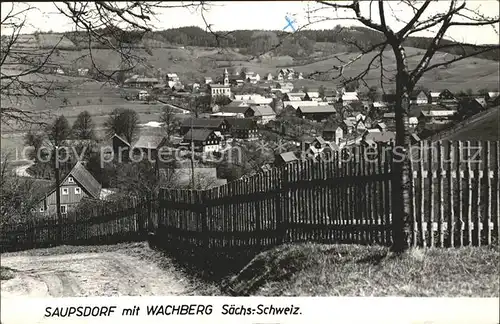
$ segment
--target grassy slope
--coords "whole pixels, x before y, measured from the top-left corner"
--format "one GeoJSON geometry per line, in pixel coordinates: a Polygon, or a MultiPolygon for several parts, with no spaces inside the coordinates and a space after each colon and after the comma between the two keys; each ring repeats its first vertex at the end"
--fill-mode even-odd
{"type": "Polygon", "coordinates": [[[445,138],[445,140],[477,140],[500,141],[500,107],[494,107],[496,108],[491,108],[491,112],[473,121],[469,124],[450,135],[445,138]]]}
{"type": "Polygon", "coordinates": [[[387,248],[374,246],[303,244],[281,246],[262,253],[254,258],[240,273],[231,280],[229,285],[235,295],[286,296],[381,296],[444,297],[473,296],[489,297],[498,296],[500,287],[498,277],[500,255],[497,247],[469,247],[457,249],[447,249],[411,250],[400,257],[389,254],[387,248]]]}

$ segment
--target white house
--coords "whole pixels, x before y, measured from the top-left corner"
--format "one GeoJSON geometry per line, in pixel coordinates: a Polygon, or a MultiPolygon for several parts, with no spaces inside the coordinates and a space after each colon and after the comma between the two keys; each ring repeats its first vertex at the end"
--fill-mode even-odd
{"type": "Polygon", "coordinates": [[[269,81],[272,81],[273,79],[273,75],[270,73],[268,73],[266,78],[268,82],[269,81]]]}
{"type": "Polygon", "coordinates": [[[353,102],[358,101],[359,101],[359,98],[357,92],[344,92],[341,97],[344,104],[353,102]]]}
{"type": "Polygon", "coordinates": [[[169,88],[171,88],[175,85],[181,81],[176,73],[167,73],[166,77],[166,81],[169,88]]]}
{"type": "Polygon", "coordinates": [[[149,96],[149,95],[148,91],[144,90],[140,90],[142,91],[139,91],[138,95],[138,99],[141,100],[146,101],[149,96]]]}

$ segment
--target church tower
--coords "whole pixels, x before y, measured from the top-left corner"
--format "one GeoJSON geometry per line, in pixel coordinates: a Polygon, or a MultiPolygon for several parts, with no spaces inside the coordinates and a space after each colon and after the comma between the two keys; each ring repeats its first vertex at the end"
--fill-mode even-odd
{"type": "Polygon", "coordinates": [[[225,86],[229,86],[229,78],[227,69],[225,69],[223,76],[223,85],[225,86]]]}

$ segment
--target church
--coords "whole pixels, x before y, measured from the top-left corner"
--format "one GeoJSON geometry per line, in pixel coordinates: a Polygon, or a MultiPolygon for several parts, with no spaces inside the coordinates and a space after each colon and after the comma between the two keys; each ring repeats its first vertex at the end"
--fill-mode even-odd
{"type": "Polygon", "coordinates": [[[221,96],[219,95],[225,96],[230,98],[231,96],[231,92],[229,80],[229,75],[227,69],[225,69],[223,76],[223,84],[209,84],[210,93],[212,97],[217,96],[221,96]]]}

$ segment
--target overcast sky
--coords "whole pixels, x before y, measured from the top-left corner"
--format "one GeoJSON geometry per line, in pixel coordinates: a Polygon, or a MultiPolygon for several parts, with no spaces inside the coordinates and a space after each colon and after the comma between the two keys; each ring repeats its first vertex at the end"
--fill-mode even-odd
{"type": "MultiPolygon", "coordinates": [[[[318,7],[317,3],[302,1],[279,1],[274,2],[256,1],[244,1],[240,2],[214,2],[205,16],[207,22],[212,25],[213,30],[219,30],[223,31],[239,29],[246,29],[281,30],[288,24],[284,17],[288,15],[295,20],[295,27],[303,26],[308,23],[308,16],[306,12],[318,7]]],[[[50,2],[31,4],[40,10],[29,12],[28,17],[30,25],[25,29],[26,34],[37,30],[61,32],[70,30],[74,28],[69,19],[56,12],[54,4],[50,2]]],[[[165,29],[186,26],[197,26],[206,28],[200,13],[192,9],[180,8],[161,10],[152,24],[158,29],[165,29]]],[[[475,27],[468,27],[458,26],[450,29],[446,38],[475,44],[498,43],[499,37],[491,26],[475,27]]],[[[412,13],[408,7],[399,5],[397,1],[387,1],[386,8],[387,24],[395,30],[401,27],[403,22],[409,20],[412,13]]],[[[478,0],[469,0],[467,4],[468,8],[476,9],[484,15],[491,17],[499,15],[499,4],[497,0],[484,1],[478,0]]],[[[309,15],[309,20],[316,21],[326,17],[330,18],[347,17],[345,12],[335,12],[329,8],[309,15]]],[[[337,24],[346,25],[353,25],[352,21],[344,20],[317,22],[306,29],[333,29],[337,24]]],[[[426,11],[432,15],[449,7],[449,1],[440,1],[432,4],[426,11]]],[[[362,2],[362,11],[365,16],[369,16],[369,1],[362,2]]],[[[1,2],[2,18],[7,10],[11,8],[11,3],[1,2]]],[[[432,30],[415,35],[420,36],[432,36],[432,30]]],[[[374,5],[372,13],[377,17],[378,9],[374,5]]]]}

